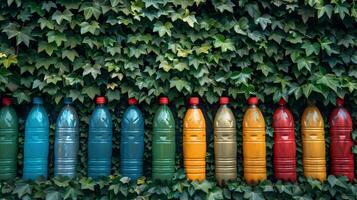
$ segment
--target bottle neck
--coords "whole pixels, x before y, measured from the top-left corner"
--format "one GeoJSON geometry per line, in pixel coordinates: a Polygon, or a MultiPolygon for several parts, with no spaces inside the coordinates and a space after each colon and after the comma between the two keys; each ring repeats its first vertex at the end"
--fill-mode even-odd
{"type": "Polygon", "coordinates": [[[190,107],[195,109],[199,107],[195,104],[193,105],[190,106],[190,107]]]}

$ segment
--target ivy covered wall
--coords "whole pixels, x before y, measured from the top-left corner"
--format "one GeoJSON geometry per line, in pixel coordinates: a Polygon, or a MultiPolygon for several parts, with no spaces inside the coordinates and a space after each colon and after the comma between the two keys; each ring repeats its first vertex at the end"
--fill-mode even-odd
{"type": "MultiPolygon", "coordinates": [[[[20,178],[22,174],[23,123],[30,108],[30,99],[35,96],[43,96],[52,123],[50,139],[53,144],[54,123],[65,95],[73,98],[81,121],[81,144],[79,177],[73,181],[58,179],[27,184],[20,181],[0,184],[2,195],[11,195],[14,191],[20,197],[76,197],[92,196],[113,198],[126,194],[146,198],[170,194],[172,198],[201,198],[231,196],[254,199],[267,198],[289,198],[293,195],[300,198],[311,196],[317,198],[352,198],[356,194],[357,186],[331,176],[325,184],[303,179],[301,140],[299,122],[307,98],[315,99],[327,122],[327,118],[337,96],[346,97],[346,104],[352,115],[355,126],[357,121],[357,2],[341,0],[261,0],[257,1],[239,0],[94,0],[90,1],[54,0],[3,0],[0,4],[0,94],[14,96],[17,112],[20,117],[20,147],[18,168],[20,178]],[[177,179],[171,186],[161,186],[151,183],[151,122],[158,103],[157,97],[165,94],[171,99],[171,107],[177,117],[177,168],[182,170],[181,141],[181,123],[189,96],[200,95],[208,126],[207,176],[209,181],[200,184],[187,182],[179,170],[177,179]],[[247,186],[243,183],[241,121],[246,105],[246,98],[256,94],[261,100],[261,107],[267,122],[267,145],[268,177],[274,184],[268,182],[256,187],[247,186]],[[93,98],[98,95],[107,95],[115,126],[112,178],[101,183],[95,183],[86,178],[87,130],[89,117],[94,107],[93,98]],[[218,98],[222,95],[228,95],[237,118],[238,134],[238,180],[224,188],[216,187],[214,181],[214,167],[211,123],[216,110],[218,98]],[[126,180],[116,176],[119,172],[119,124],[128,97],[137,97],[145,117],[145,170],[147,178],[140,183],[129,186],[126,180]],[[282,97],[286,98],[296,120],[297,155],[299,184],[276,183],[273,179],[271,117],[277,101],[282,97]]],[[[52,153],[50,159],[50,177],[53,177],[52,153]]],[[[329,139],[326,125],[326,142],[328,152],[329,139]]],[[[357,131],[352,138],[357,139],[357,131]]]]}

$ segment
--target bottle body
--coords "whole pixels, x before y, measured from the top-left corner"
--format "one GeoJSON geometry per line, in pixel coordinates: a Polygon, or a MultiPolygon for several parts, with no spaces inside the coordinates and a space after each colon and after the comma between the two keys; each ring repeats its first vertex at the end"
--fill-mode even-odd
{"type": "Polygon", "coordinates": [[[171,181],[175,171],[175,152],[176,148],[175,135],[175,121],[172,112],[167,105],[160,106],[155,115],[153,122],[153,139],[152,152],[152,176],[154,180],[171,181]]]}
{"type": "Polygon", "coordinates": [[[45,110],[42,105],[34,105],[27,118],[25,125],[24,151],[24,158],[23,179],[30,179],[34,180],[41,175],[47,179],[48,173],[48,163],[49,141],[49,121],[48,116],[45,110]]]}
{"type": "Polygon", "coordinates": [[[331,174],[337,176],[344,176],[348,177],[349,181],[353,181],[355,177],[354,172],[354,156],[352,153],[353,140],[352,139],[352,120],[350,115],[347,109],[346,109],[341,106],[333,109],[332,113],[331,111],[329,122],[330,122],[330,140],[331,138],[330,147],[331,169],[331,174]]]}
{"type": "Polygon", "coordinates": [[[309,105],[304,111],[301,124],[303,144],[303,156],[304,174],[305,176],[323,181],[326,179],[326,170],[325,149],[324,126],[323,119],[320,112],[317,107],[313,105],[309,105]]]}
{"type": "Polygon", "coordinates": [[[109,111],[107,107],[103,105],[97,105],[91,117],[89,124],[88,149],[88,176],[94,178],[92,179],[97,179],[101,177],[106,177],[110,175],[111,169],[112,145],[112,119],[109,111]]]}
{"type": "Polygon", "coordinates": [[[201,110],[195,106],[193,106],[188,109],[184,118],[183,127],[183,150],[184,164],[186,175],[189,180],[196,180],[201,181],[205,179],[206,175],[206,127],[205,120],[203,114],[201,110]]]}
{"type": "Polygon", "coordinates": [[[274,173],[277,180],[289,181],[296,182],[296,147],[295,138],[294,119],[292,113],[284,106],[280,106],[275,110],[273,117],[274,139],[274,144],[273,148],[274,156],[274,173]]]}
{"type": "Polygon", "coordinates": [[[66,176],[73,179],[76,175],[76,169],[78,160],[77,155],[78,157],[79,143],[79,120],[76,112],[74,108],[70,105],[66,105],[62,110],[59,115],[57,119],[55,133],[54,156],[54,176],[66,176]]]}
{"type": "Polygon", "coordinates": [[[265,123],[264,118],[260,110],[254,105],[249,106],[244,115],[243,122],[243,157],[244,173],[244,177],[247,183],[252,184],[260,182],[267,178],[266,169],[266,156],[265,123]]]}
{"type": "Polygon", "coordinates": [[[236,121],[234,116],[230,108],[226,105],[221,105],[217,112],[215,116],[214,123],[214,142],[215,164],[215,175],[217,180],[220,185],[230,180],[235,180],[237,177],[237,153],[236,130],[236,121]]]}
{"type": "Polygon", "coordinates": [[[0,180],[5,180],[12,179],[16,177],[17,169],[17,159],[18,137],[18,120],[17,115],[14,109],[10,106],[6,106],[0,109],[0,115],[0,180]]]}
{"type": "Polygon", "coordinates": [[[141,111],[134,105],[130,105],[124,113],[123,118],[121,122],[121,130],[120,153],[120,172],[123,177],[128,177],[132,180],[136,180],[143,175],[143,168],[144,146],[144,120],[141,111]]]}

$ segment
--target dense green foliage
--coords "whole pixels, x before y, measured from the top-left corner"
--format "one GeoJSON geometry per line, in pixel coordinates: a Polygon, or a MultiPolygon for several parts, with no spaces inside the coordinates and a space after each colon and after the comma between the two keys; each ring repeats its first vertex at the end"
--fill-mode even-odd
{"type": "MultiPolygon", "coordinates": [[[[246,198],[259,199],[263,197],[280,198],[302,197],[321,198],[355,198],[357,186],[331,176],[322,186],[316,181],[303,179],[299,122],[307,98],[316,99],[327,123],[327,117],[336,96],[345,96],[356,126],[357,118],[357,16],[357,2],[342,0],[261,0],[255,1],[211,0],[104,0],[82,1],[60,0],[55,1],[25,0],[6,0],[0,2],[0,90],[2,95],[6,94],[14,96],[21,121],[19,163],[19,177],[22,169],[23,123],[30,105],[31,96],[43,95],[52,124],[50,137],[52,142],[54,123],[64,97],[68,96],[74,99],[81,121],[81,149],[78,181],[71,181],[54,179],[27,185],[19,181],[1,184],[1,195],[11,195],[13,191],[19,197],[25,196],[40,197],[47,195],[53,199],[63,196],[71,197],[119,195],[163,196],[188,198],[194,196],[227,197],[231,194],[246,198]],[[185,111],[188,96],[197,95],[201,97],[208,126],[207,174],[209,182],[188,184],[181,171],[172,186],[158,186],[150,182],[151,150],[151,121],[157,106],[157,98],[161,95],[167,95],[177,118],[177,151],[180,152],[181,127],[180,123],[185,111]],[[94,107],[93,98],[100,94],[108,96],[110,108],[114,117],[115,133],[113,153],[113,175],[119,175],[119,123],[128,97],[138,98],[146,120],[145,153],[145,174],[148,178],[137,185],[129,185],[119,177],[95,183],[85,178],[86,172],[86,151],[88,119],[94,107]],[[272,160],[273,133],[270,124],[275,102],[281,97],[288,99],[296,120],[296,129],[299,184],[266,183],[253,187],[243,184],[241,123],[246,97],[256,95],[264,102],[260,105],[267,121],[267,155],[269,180],[273,181],[272,160]],[[229,184],[225,189],[214,185],[214,166],[211,123],[217,107],[216,103],[220,95],[227,95],[231,97],[238,124],[238,182],[229,184]]],[[[182,169],[181,154],[177,153],[177,167],[182,169]]],[[[329,138],[326,130],[327,152],[329,138]]],[[[357,137],[354,131],[353,138],[357,137]]]]}

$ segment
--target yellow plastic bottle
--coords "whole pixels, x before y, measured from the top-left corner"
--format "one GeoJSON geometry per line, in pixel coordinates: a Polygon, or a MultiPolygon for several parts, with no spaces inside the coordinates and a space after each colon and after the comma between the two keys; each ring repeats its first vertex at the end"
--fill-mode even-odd
{"type": "Polygon", "coordinates": [[[255,184],[261,182],[267,178],[266,169],[266,158],[265,121],[263,116],[259,108],[257,107],[258,101],[257,97],[249,97],[248,102],[249,106],[244,115],[243,122],[243,155],[244,175],[245,181],[249,184],[255,184]]]}
{"type": "Polygon", "coordinates": [[[302,116],[301,127],[302,132],[303,148],[303,156],[304,176],[314,178],[322,181],[326,180],[326,170],[325,149],[324,126],[324,122],[321,114],[318,108],[314,104],[309,103],[309,105],[305,109],[302,116]]]}
{"type": "Polygon", "coordinates": [[[200,103],[198,97],[191,97],[189,102],[190,106],[186,113],[183,124],[183,147],[184,165],[186,173],[187,178],[192,181],[194,180],[203,181],[206,176],[206,160],[205,162],[206,154],[206,126],[205,119],[201,110],[196,106],[200,103]]]}

